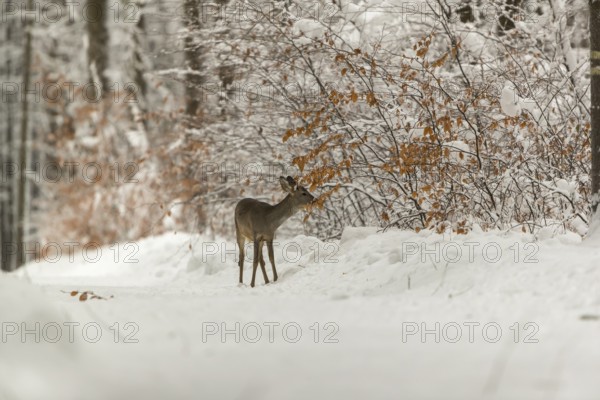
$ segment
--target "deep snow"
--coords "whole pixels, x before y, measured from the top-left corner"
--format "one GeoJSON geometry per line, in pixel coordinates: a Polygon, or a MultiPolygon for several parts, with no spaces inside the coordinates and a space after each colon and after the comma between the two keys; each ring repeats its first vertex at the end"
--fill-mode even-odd
{"type": "MultiPolygon", "coordinates": [[[[0,400],[27,399],[167,399],[297,399],[316,398],[349,399],[369,398],[380,399],[597,399],[600,387],[597,377],[600,366],[600,249],[575,235],[552,236],[548,231],[536,238],[524,234],[475,232],[457,236],[357,228],[346,230],[340,242],[324,243],[307,235],[279,241],[275,248],[279,281],[265,286],[259,267],[256,288],[250,288],[251,259],[245,260],[244,287],[239,285],[234,242],[179,233],[149,238],[125,248],[126,244],[101,249],[101,259],[87,263],[78,251],[72,259],[64,253],[57,262],[33,262],[15,273],[0,275],[0,313],[3,322],[0,349],[0,400]],[[78,301],[82,291],[90,291],[110,299],[78,301]],[[59,329],[63,336],[53,342],[59,329]],[[99,331],[103,336],[91,344],[99,331]]],[[[271,268],[267,259],[267,273],[272,280],[271,268]]]]}

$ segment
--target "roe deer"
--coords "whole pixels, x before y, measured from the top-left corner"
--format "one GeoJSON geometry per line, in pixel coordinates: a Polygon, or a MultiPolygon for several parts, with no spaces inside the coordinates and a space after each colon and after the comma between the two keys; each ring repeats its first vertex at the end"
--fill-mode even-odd
{"type": "Polygon", "coordinates": [[[277,281],[278,277],[274,261],[273,241],[275,232],[279,226],[298,211],[317,200],[303,187],[298,185],[292,176],[285,178],[280,176],[279,181],[283,190],[289,193],[279,204],[273,205],[250,198],[246,198],[239,201],[235,209],[235,217],[236,237],[239,248],[239,282],[243,284],[244,244],[246,239],[253,242],[254,246],[253,268],[251,286],[255,287],[255,278],[258,264],[260,261],[261,268],[265,283],[269,283],[262,253],[263,242],[267,242],[268,254],[273,271],[273,280],[277,281]]]}

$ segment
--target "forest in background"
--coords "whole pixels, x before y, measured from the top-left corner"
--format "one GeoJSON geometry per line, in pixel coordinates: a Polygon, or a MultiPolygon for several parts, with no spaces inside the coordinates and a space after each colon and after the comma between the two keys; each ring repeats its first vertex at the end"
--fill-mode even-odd
{"type": "Polygon", "coordinates": [[[131,241],[170,230],[233,235],[233,208],[240,197],[253,196],[272,203],[284,197],[277,182],[279,175],[292,175],[319,197],[319,204],[304,218],[303,231],[325,239],[338,237],[346,225],[462,233],[477,229],[586,233],[590,210],[590,99],[588,7],[584,1],[466,0],[454,3],[441,0],[415,1],[153,1],[2,1],[0,39],[2,94],[0,117],[0,228],[2,270],[11,270],[57,243],[68,252],[73,246],[131,241]]]}

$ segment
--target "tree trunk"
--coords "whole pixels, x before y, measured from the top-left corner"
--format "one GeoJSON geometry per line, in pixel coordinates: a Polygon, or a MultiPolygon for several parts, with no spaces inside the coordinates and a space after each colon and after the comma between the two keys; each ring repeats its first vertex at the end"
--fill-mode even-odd
{"type": "Polygon", "coordinates": [[[108,96],[109,84],[106,74],[108,66],[108,57],[109,34],[107,29],[106,20],[108,11],[107,6],[107,0],[88,0],[87,15],[86,14],[87,24],[88,44],[87,55],[90,78],[90,83],[94,84],[94,90],[87,94],[87,96],[93,96],[92,101],[108,96]],[[96,91],[100,90],[100,94],[96,91]]]}
{"type": "MultiPolygon", "coordinates": [[[[0,130],[0,162],[2,166],[2,172],[0,176],[0,270],[9,271],[15,268],[15,254],[13,248],[15,244],[14,235],[14,198],[15,192],[14,188],[15,178],[12,174],[9,174],[8,168],[15,165],[13,157],[13,139],[15,127],[14,115],[16,110],[14,108],[16,102],[18,102],[19,95],[9,95],[8,92],[3,100],[3,124],[0,130]]],[[[13,71],[14,67],[10,49],[7,47],[3,55],[5,61],[2,82],[10,82],[14,79],[13,71]]],[[[14,19],[7,19],[5,27],[4,46],[7,46],[16,40],[14,33],[18,28],[14,22],[14,19]]]]}
{"type": "Polygon", "coordinates": [[[201,27],[200,20],[200,8],[201,4],[200,0],[184,0],[184,7],[186,16],[185,21],[187,32],[185,39],[185,54],[186,66],[188,70],[186,80],[186,114],[191,124],[199,114],[202,101],[202,85],[204,81],[202,74],[202,46],[193,38],[198,36],[201,27]]]}
{"type": "Polygon", "coordinates": [[[592,213],[596,214],[600,193],[600,0],[590,1],[590,33],[591,87],[591,154],[592,164],[590,174],[591,179],[592,207],[592,213]]]}
{"type": "MultiPolygon", "coordinates": [[[[134,48],[133,61],[134,75],[134,79],[138,92],[136,99],[145,103],[147,91],[147,84],[144,75],[145,70],[144,59],[144,51],[142,41],[146,35],[145,16],[143,8],[146,3],[134,3],[138,8],[141,15],[140,16],[133,34],[134,48]]],[[[146,111],[146,106],[140,106],[141,111],[146,111]]]]}
{"type": "MultiPolygon", "coordinates": [[[[16,251],[16,261],[17,267],[21,266],[26,262],[25,251],[26,206],[27,204],[27,184],[25,171],[29,170],[28,155],[28,134],[29,104],[27,95],[23,95],[21,99],[21,120],[19,144],[19,166],[18,185],[17,208],[16,235],[17,248],[16,251]]],[[[23,68],[23,83],[24,93],[28,93],[30,88],[31,61],[32,49],[32,25],[31,21],[28,17],[25,21],[24,32],[25,36],[23,68]]],[[[27,10],[33,10],[33,0],[27,0],[27,10]]]]}

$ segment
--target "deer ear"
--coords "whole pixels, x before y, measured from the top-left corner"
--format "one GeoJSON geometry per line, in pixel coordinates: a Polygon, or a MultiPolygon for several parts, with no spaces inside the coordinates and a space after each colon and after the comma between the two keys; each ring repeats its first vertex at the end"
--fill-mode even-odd
{"type": "Polygon", "coordinates": [[[295,190],[297,189],[297,183],[293,177],[289,176],[286,177],[288,178],[286,178],[290,186],[295,190]]]}
{"type": "Polygon", "coordinates": [[[293,181],[293,177],[292,179],[291,177],[285,178],[282,176],[280,176],[279,181],[282,188],[284,192],[291,192],[294,190],[294,186],[290,183],[290,178],[293,181]]]}

